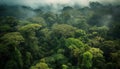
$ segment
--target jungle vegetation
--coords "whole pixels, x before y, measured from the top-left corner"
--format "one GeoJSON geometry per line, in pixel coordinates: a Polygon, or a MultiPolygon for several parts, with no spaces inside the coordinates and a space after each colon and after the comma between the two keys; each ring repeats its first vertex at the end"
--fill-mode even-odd
{"type": "MultiPolygon", "coordinates": [[[[77,8],[68,6],[64,7],[61,13],[45,12],[44,12],[40,9],[34,10],[32,11],[36,12],[36,15],[31,17],[23,17],[24,13],[19,10],[18,11],[16,6],[11,9],[16,9],[16,11],[11,11],[14,13],[12,14],[7,14],[10,12],[5,12],[6,10],[8,11],[7,7],[0,6],[0,9],[2,13],[6,13],[0,15],[0,69],[120,69],[120,5],[115,6],[111,5],[103,5],[99,3],[95,2],[91,2],[93,3],[90,3],[90,7],[77,8]]],[[[20,6],[23,8],[32,10],[31,8],[23,6],[20,6]]]]}

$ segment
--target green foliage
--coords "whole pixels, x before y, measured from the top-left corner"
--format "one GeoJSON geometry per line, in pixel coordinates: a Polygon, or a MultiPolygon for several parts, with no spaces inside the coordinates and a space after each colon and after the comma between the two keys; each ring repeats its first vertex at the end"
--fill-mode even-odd
{"type": "Polygon", "coordinates": [[[73,19],[69,20],[70,25],[74,26],[80,29],[87,31],[89,27],[89,24],[88,26],[87,21],[85,17],[81,15],[82,16],[79,16],[73,19]]]}
{"type": "Polygon", "coordinates": [[[9,60],[5,66],[5,69],[17,69],[17,63],[13,60],[9,60]]]}
{"type": "Polygon", "coordinates": [[[82,41],[79,40],[74,38],[69,38],[66,40],[66,47],[67,47],[68,54],[65,54],[69,56],[69,58],[74,58],[73,60],[75,60],[76,59],[76,62],[72,61],[71,62],[74,62],[80,68],[80,65],[82,63],[82,56],[84,52],[87,50],[87,48],[90,48],[85,44],[82,41]],[[69,55],[68,54],[69,54],[69,55]]]}
{"type": "Polygon", "coordinates": [[[73,38],[68,38],[66,41],[66,46],[74,45],[79,48],[86,46],[85,45],[83,42],[77,39],[73,38]]]}
{"type": "Polygon", "coordinates": [[[26,60],[24,62],[25,68],[29,68],[29,67],[32,63],[32,56],[30,52],[26,52],[24,60],[26,60]]]}
{"type": "Polygon", "coordinates": [[[21,31],[23,31],[26,32],[24,31],[28,32],[37,30],[41,27],[43,27],[41,25],[37,24],[29,24],[24,26],[23,26],[18,29],[21,31]]]}
{"type": "Polygon", "coordinates": [[[73,38],[68,38],[66,41],[66,45],[68,49],[70,49],[72,54],[77,57],[78,55],[79,57],[81,53],[82,54],[85,50],[87,47],[87,45],[86,45],[81,41],[77,39],[73,38]]]}
{"type": "Polygon", "coordinates": [[[4,35],[1,39],[4,41],[2,42],[7,44],[5,45],[13,44],[14,45],[18,45],[22,42],[24,42],[24,39],[22,35],[18,32],[11,32],[13,33],[8,33],[4,35]]]}
{"type": "MultiPolygon", "coordinates": [[[[4,60],[0,60],[3,61],[7,61],[2,63],[5,64],[6,64],[6,69],[17,69],[15,68],[20,69],[23,67],[22,55],[19,49],[17,48],[20,48],[21,43],[23,43],[25,41],[22,35],[18,32],[10,32],[12,33],[8,33],[2,36],[1,39],[2,40],[0,46],[0,54],[2,54],[4,55],[1,55],[0,59],[1,58],[4,56],[7,56],[7,59],[11,60],[9,61],[7,60],[8,61],[4,60]],[[11,63],[13,64],[10,64],[11,63]]],[[[6,59],[6,57],[4,58],[6,59]]]]}
{"type": "Polygon", "coordinates": [[[36,67],[40,69],[49,69],[48,65],[45,63],[41,63],[43,62],[36,64],[36,67]]]}
{"type": "Polygon", "coordinates": [[[65,58],[64,55],[60,54],[57,54],[53,56],[55,59],[56,60],[60,60],[65,58]]]}
{"type": "Polygon", "coordinates": [[[18,66],[17,65],[18,69],[22,69],[23,65],[22,55],[20,51],[15,47],[15,50],[13,54],[13,58],[16,62],[18,66]]]}
{"type": "Polygon", "coordinates": [[[61,64],[67,61],[66,59],[65,61],[66,57],[62,54],[55,54],[51,56],[47,58],[46,57],[46,62],[54,62],[52,63],[57,62],[59,61],[60,65],[61,64]]]}
{"type": "Polygon", "coordinates": [[[90,48],[89,52],[93,55],[92,64],[94,65],[93,68],[99,68],[97,69],[102,68],[102,69],[105,68],[105,59],[104,61],[103,51],[98,48],[90,48]],[[100,64],[97,64],[98,63],[100,64]],[[103,67],[103,66],[104,66],[104,67],[103,67]]]}
{"type": "Polygon", "coordinates": [[[5,26],[0,26],[0,32],[6,32],[12,29],[11,28],[9,25],[3,25],[5,26]]]}
{"type": "Polygon", "coordinates": [[[40,62],[35,65],[36,66],[31,66],[30,69],[49,69],[48,65],[44,62],[42,61],[40,61],[40,62]]]}
{"type": "Polygon", "coordinates": [[[40,17],[31,17],[33,18],[29,18],[28,20],[33,23],[43,25],[41,26],[46,26],[46,24],[44,18],[40,17]]]}
{"type": "Polygon", "coordinates": [[[120,68],[120,57],[119,59],[120,55],[120,50],[116,51],[118,52],[112,53],[111,54],[111,60],[114,65],[112,65],[112,68],[120,68]]]}
{"type": "Polygon", "coordinates": [[[117,23],[113,23],[111,24],[109,32],[110,34],[113,38],[118,39],[120,38],[120,34],[119,36],[120,32],[120,25],[118,21],[117,23]]]}
{"type": "Polygon", "coordinates": [[[106,56],[109,56],[110,52],[115,52],[117,45],[114,41],[108,40],[110,41],[104,41],[100,47],[101,51],[102,49],[104,53],[106,56]]]}
{"type": "Polygon", "coordinates": [[[62,65],[62,69],[68,69],[68,66],[64,64],[62,65]]]}
{"type": "Polygon", "coordinates": [[[93,55],[89,52],[88,51],[84,53],[83,56],[82,65],[83,69],[90,69],[92,66],[92,61],[93,55]]]}
{"type": "Polygon", "coordinates": [[[57,36],[62,37],[60,36],[65,37],[73,37],[75,32],[75,27],[69,26],[71,25],[63,24],[54,24],[52,28],[52,30],[55,36],[57,36]]]}
{"type": "Polygon", "coordinates": [[[109,28],[106,26],[99,27],[93,26],[91,29],[90,27],[90,31],[93,32],[97,32],[97,36],[100,36],[105,37],[107,35],[109,28]]]}
{"type": "Polygon", "coordinates": [[[16,31],[17,30],[16,27],[18,23],[18,21],[15,17],[9,16],[5,17],[0,17],[0,31],[2,34],[6,32],[16,31]]]}
{"type": "Polygon", "coordinates": [[[93,55],[94,58],[99,58],[99,57],[103,58],[103,51],[98,48],[90,48],[89,52],[93,55]]]}
{"type": "Polygon", "coordinates": [[[8,47],[6,45],[2,44],[0,44],[0,54],[8,52],[8,47]]]}
{"type": "Polygon", "coordinates": [[[75,32],[75,38],[79,38],[81,41],[86,42],[88,41],[88,35],[85,31],[81,29],[77,29],[75,32]]]}
{"type": "Polygon", "coordinates": [[[51,32],[50,29],[46,28],[45,28],[41,30],[41,33],[44,37],[44,41],[46,39],[50,39],[51,38],[50,34],[51,36],[51,32]]]}
{"type": "Polygon", "coordinates": [[[33,55],[34,56],[36,57],[34,58],[38,58],[39,55],[40,57],[39,53],[38,40],[36,36],[37,31],[42,27],[41,25],[37,24],[29,24],[24,26],[23,26],[19,28],[19,30],[22,34],[26,40],[25,39],[26,43],[26,47],[28,47],[28,49],[33,55]]]}
{"type": "MultiPolygon", "coordinates": [[[[120,6],[108,5],[103,5],[97,2],[92,2],[91,4],[90,2],[90,7],[85,7],[79,8],[76,4],[75,7],[76,8],[67,6],[62,9],[64,10],[60,10],[59,14],[47,11],[48,12],[43,12],[41,8],[44,8],[42,7],[37,9],[33,9],[29,7],[23,6],[20,7],[16,6],[11,6],[11,7],[20,9],[18,10],[13,14],[13,16],[17,14],[18,13],[20,13],[20,15],[17,15],[17,19],[14,17],[10,16],[6,16],[7,14],[0,14],[5,16],[2,17],[0,15],[0,69],[120,69],[120,58],[119,60],[120,54],[120,31],[120,23],[119,25],[120,19],[119,17],[120,13],[120,6]],[[31,17],[24,18],[21,14],[21,10],[23,14],[23,9],[21,8],[23,8],[30,11],[34,11],[36,14],[35,16],[31,17]]],[[[9,12],[12,16],[11,12],[12,8],[9,8],[10,12],[8,11],[7,10],[7,6],[0,6],[0,11],[2,7],[2,11],[1,12],[9,12]]],[[[43,9],[46,10],[48,9],[43,9]]]]}
{"type": "MultiPolygon", "coordinates": [[[[105,39],[99,36],[97,36],[95,37],[94,35],[94,38],[88,40],[88,44],[93,47],[99,47],[99,46],[104,40],[105,39]]],[[[91,37],[90,36],[90,38],[91,38],[91,37]]]]}

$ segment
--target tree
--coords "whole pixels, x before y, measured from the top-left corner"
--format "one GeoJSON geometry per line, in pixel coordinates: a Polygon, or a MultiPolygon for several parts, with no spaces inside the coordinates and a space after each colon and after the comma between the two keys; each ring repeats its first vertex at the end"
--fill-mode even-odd
{"type": "Polygon", "coordinates": [[[48,65],[46,64],[44,59],[41,59],[40,62],[38,62],[35,66],[31,66],[30,69],[49,69],[48,65]]]}
{"type": "Polygon", "coordinates": [[[57,18],[56,14],[55,14],[51,12],[47,12],[47,13],[43,15],[43,19],[44,18],[46,22],[48,27],[51,27],[55,22],[56,24],[57,18]]]}
{"type": "Polygon", "coordinates": [[[24,39],[22,35],[18,32],[11,32],[13,33],[9,33],[5,34],[1,39],[4,41],[1,43],[6,43],[6,45],[10,45],[11,44],[15,46],[17,46],[22,42],[24,42],[24,39]]]}
{"type": "Polygon", "coordinates": [[[62,64],[63,64],[67,63],[68,59],[62,54],[61,53],[57,53],[55,54],[54,54],[50,56],[45,58],[47,63],[49,64],[53,64],[49,67],[55,68],[56,69],[56,68],[61,69],[62,68],[62,64]]]}
{"type": "Polygon", "coordinates": [[[23,62],[24,60],[24,64],[25,68],[27,68],[28,69],[32,63],[32,59],[33,61],[32,56],[30,52],[26,52],[25,56],[23,62]]]}
{"type": "Polygon", "coordinates": [[[86,20],[85,16],[81,15],[82,16],[75,17],[69,20],[68,23],[69,24],[80,29],[87,31],[89,27],[89,25],[87,23],[87,18],[86,20]]]}
{"type": "Polygon", "coordinates": [[[73,37],[75,33],[75,29],[77,28],[70,26],[72,25],[62,24],[54,24],[52,27],[53,35],[54,35],[58,37],[63,37],[68,38],[69,37],[73,37]]]}
{"type": "Polygon", "coordinates": [[[12,59],[14,59],[16,61],[17,65],[17,69],[22,69],[23,68],[23,64],[22,55],[20,51],[21,50],[18,50],[15,46],[15,51],[13,53],[12,59]]]}
{"type": "Polygon", "coordinates": [[[119,36],[120,32],[120,26],[119,22],[110,24],[111,26],[110,27],[109,34],[115,39],[120,39],[120,34],[119,36]]]}
{"type": "Polygon", "coordinates": [[[76,65],[80,65],[81,61],[82,62],[81,58],[82,60],[82,55],[88,48],[89,50],[89,46],[85,44],[81,41],[77,39],[73,38],[68,38],[67,40],[66,38],[66,43],[65,44],[67,48],[66,48],[68,52],[67,53],[66,55],[70,56],[68,57],[71,58],[75,58],[73,60],[75,61],[71,61],[76,65]],[[73,62],[76,61],[78,62],[73,62]],[[70,55],[68,55],[68,54],[69,54],[70,55]]]}
{"type": "Polygon", "coordinates": [[[0,33],[3,34],[7,32],[15,32],[17,30],[16,27],[18,25],[18,21],[15,17],[9,16],[5,17],[0,17],[0,33]]]}
{"type": "Polygon", "coordinates": [[[84,30],[80,29],[76,29],[75,32],[75,38],[79,38],[80,40],[84,42],[88,42],[88,35],[84,30]]]}
{"type": "Polygon", "coordinates": [[[84,52],[83,56],[82,65],[82,69],[90,69],[92,66],[92,60],[93,56],[90,52],[86,51],[88,52],[84,52]]]}
{"type": "Polygon", "coordinates": [[[23,26],[19,28],[19,30],[25,39],[25,43],[26,41],[25,46],[26,48],[27,46],[27,51],[28,51],[32,52],[30,53],[34,55],[31,56],[35,56],[33,57],[37,59],[40,55],[39,52],[38,40],[36,36],[36,33],[42,26],[38,24],[29,24],[24,26],[23,26]]]}
{"type": "Polygon", "coordinates": [[[106,36],[108,33],[109,28],[106,26],[96,27],[98,26],[94,26],[88,30],[90,31],[88,32],[97,32],[97,36],[106,37],[106,36]]]}
{"type": "Polygon", "coordinates": [[[39,24],[43,26],[46,26],[46,22],[45,22],[44,18],[40,17],[31,17],[33,18],[29,18],[28,20],[33,23],[35,24],[39,24]]]}
{"type": "MultiPolygon", "coordinates": [[[[20,45],[23,41],[24,43],[24,39],[22,35],[18,32],[11,32],[13,33],[9,33],[5,34],[2,38],[1,36],[2,43],[1,41],[2,45],[4,42],[5,44],[1,46],[4,46],[1,48],[6,48],[4,49],[8,51],[6,52],[2,51],[4,52],[1,51],[0,53],[5,53],[3,54],[2,54],[0,58],[3,58],[4,56],[8,56],[7,59],[9,60],[1,60],[3,61],[7,61],[2,63],[10,64],[8,63],[13,63],[13,65],[10,65],[14,68],[12,69],[16,69],[14,67],[19,67],[17,69],[22,69],[23,65],[22,55],[20,51],[20,45]]],[[[8,67],[9,69],[9,65],[6,65],[6,69],[8,67]]]]}
{"type": "Polygon", "coordinates": [[[62,69],[68,69],[68,66],[64,64],[62,65],[62,69]]]}
{"type": "Polygon", "coordinates": [[[99,47],[104,53],[104,55],[107,61],[111,60],[109,59],[110,55],[110,53],[114,52],[118,49],[116,49],[117,44],[113,41],[112,40],[108,40],[108,41],[101,42],[103,43],[99,45],[99,47]]]}
{"type": "Polygon", "coordinates": [[[41,62],[37,64],[36,63],[36,68],[41,69],[49,69],[48,65],[45,63],[41,62]]]}
{"type": "MultiPolygon", "coordinates": [[[[118,51],[110,54],[112,65],[113,68],[119,69],[120,67],[120,57],[119,59],[120,55],[120,50],[118,50],[118,51]]],[[[108,68],[109,68],[109,67],[108,66],[108,68]]]]}
{"type": "Polygon", "coordinates": [[[12,60],[9,60],[6,64],[4,69],[18,69],[16,61],[12,60]]]}
{"type": "Polygon", "coordinates": [[[90,48],[90,50],[87,50],[93,55],[92,64],[95,66],[92,66],[92,68],[103,69],[105,68],[105,62],[103,54],[103,51],[98,48],[90,48]]]}

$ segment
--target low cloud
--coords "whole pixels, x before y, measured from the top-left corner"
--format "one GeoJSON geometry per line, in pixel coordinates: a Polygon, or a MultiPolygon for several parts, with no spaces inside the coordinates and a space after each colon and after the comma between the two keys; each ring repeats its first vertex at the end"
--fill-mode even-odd
{"type": "Polygon", "coordinates": [[[105,0],[107,1],[103,0],[0,0],[0,5],[15,6],[19,6],[17,5],[21,6],[25,6],[30,7],[33,9],[43,8],[41,9],[44,11],[48,11],[57,12],[61,10],[66,6],[70,6],[73,7],[77,6],[78,7],[82,7],[89,6],[89,3],[92,2],[99,2],[103,4],[119,4],[120,2],[120,0],[105,0]]]}
{"type": "Polygon", "coordinates": [[[85,6],[89,6],[89,2],[97,2],[95,1],[106,4],[110,3],[111,4],[115,4],[120,3],[120,0],[105,0],[107,1],[103,0],[0,0],[0,4],[13,5],[21,5],[28,6],[35,9],[41,7],[52,6],[50,7],[57,8],[61,6],[76,6],[74,5],[83,6],[81,7],[85,6]]]}

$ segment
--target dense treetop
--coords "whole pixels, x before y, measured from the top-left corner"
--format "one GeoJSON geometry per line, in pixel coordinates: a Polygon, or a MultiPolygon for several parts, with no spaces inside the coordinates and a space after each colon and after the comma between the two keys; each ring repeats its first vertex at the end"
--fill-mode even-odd
{"type": "Polygon", "coordinates": [[[10,9],[10,8],[4,6],[4,7],[0,6],[0,12],[5,13],[1,15],[0,16],[0,69],[120,69],[120,16],[120,5],[115,6],[110,4],[111,5],[103,5],[99,3],[95,2],[91,2],[89,7],[82,7],[82,8],[66,6],[58,13],[51,12],[47,11],[48,12],[43,12],[41,8],[36,10],[29,7],[21,6],[21,10],[15,7],[10,9]],[[36,14],[34,15],[33,15],[28,12],[28,9],[34,12],[36,14]],[[23,14],[27,14],[22,11],[27,11],[29,15],[25,15],[23,14]]]}

